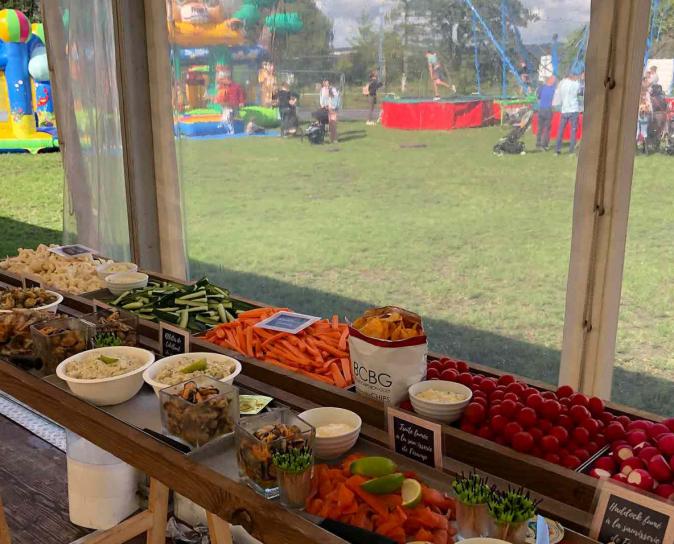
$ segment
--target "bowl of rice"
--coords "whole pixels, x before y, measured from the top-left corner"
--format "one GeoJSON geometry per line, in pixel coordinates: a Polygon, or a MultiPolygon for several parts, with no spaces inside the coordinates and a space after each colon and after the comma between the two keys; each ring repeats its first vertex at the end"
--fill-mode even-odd
{"type": "Polygon", "coordinates": [[[194,352],[166,357],[157,361],[146,369],[143,374],[144,381],[152,387],[158,396],[161,389],[184,382],[199,376],[205,375],[224,383],[232,383],[235,377],[240,373],[242,368],[239,361],[231,357],[221,354],[206,352],[194,352]]]}
{"type": "Polygon", "coordinates": [[[105,406],[123,403],[136,395],[143,385],[143,373],[154,361],[154,353],[140,348],[125,346],[114,346],[88,350],[69,357],[59,364],[56,369],[56,373],[59,378],[65,381],[73,394],[98,406],[105,406]]]}

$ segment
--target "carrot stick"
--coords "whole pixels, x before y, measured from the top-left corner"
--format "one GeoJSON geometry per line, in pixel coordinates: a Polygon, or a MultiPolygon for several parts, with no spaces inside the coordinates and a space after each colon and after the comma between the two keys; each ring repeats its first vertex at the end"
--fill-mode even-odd
{"type": "Polygon", "coordinates": [[[351,384],[353,380],[351,370],[351,361],[347,358],[342,358],[340,359],[342,371],[347,384],[351,384]]]}
{"type": "Polygon", "coordinates": [[[301,369],[297,369],[299,373],[307,376],[313,379],[327,383],[331,385],[334,385],[334,380],[326,376],[310,372],[301,369]]]}
{"type": "Polygon", "coordinates": [[[336,386],[341,388],[345,388],[347,384],[342,375],[340,369],[334,362],[330,364],[330,369],[332,377],[336,386]]]}
{"type": "Polygon", "coordinates": [[[287,333],[283,332],[277,332],[279,333],[275,334],[266,340],[262,343],[261,347],[264,348],[270,344],[274,343],[278,340],[284,337],[287,333]]]}
{"type": "Polygon", "coordinates": [[[338,343],[338,348],[344,351],[347,349],[347,340],[349,333],[348,327],[344,327],[338,343]]]}
{"type": "Polygon", "coordinates": [[[266,317],[275,313],[282,310],[281,309],[266,307],[261,308],[253,309],[247,311],[238,313],[238,319],[259,318],[263,316],[266,317]]]}
{"type": "Polygon", "coordinates": [[[344,351],[336,349],[332,346],[327,343],[320,340],[318,340],[315,342],[318,347],[339,358],[343,357],[347,355],[344,351]]]}
{"type": "Polygon", "coordinates": [[[332,329],[337,330],[338,330],[339,326],[339,320],[337,315],[336,314],[332,316],[332,320],[331,325],[332,329]]]}

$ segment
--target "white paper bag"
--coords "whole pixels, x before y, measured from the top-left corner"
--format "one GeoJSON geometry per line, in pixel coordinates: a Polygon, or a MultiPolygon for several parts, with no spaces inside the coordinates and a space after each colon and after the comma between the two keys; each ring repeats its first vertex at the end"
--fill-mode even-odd
{"type": "Polygon", "coordinates": [[[423,380],[426,375],[427,337],[423,335],[403,340],[391,341],[371,338],[350,326],[349,346],[354,380],[357,392],[383,402],[396,405],[406,398],[409,386],[423,380]]]}

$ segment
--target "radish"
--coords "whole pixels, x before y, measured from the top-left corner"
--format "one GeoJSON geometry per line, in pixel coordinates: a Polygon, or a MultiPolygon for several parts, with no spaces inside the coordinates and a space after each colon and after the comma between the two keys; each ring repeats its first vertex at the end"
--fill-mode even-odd
{"type": "Polygon", "coordinates": [[[637,420],[629,423],[627,427],[628,432],[629,431],[636,430],[642,430],[646,431],[651,426],[651,422],[650,422],[646,420],[637,420]]]}
{"type": "Polygon", "coordinates": [[[655,490],[655,493],[664,498],[670,500],[674,500],[674,485],[670,484],[659,484],[655,490]]]}
{"type": "Polygon", "coordinates": [[[658,437],[663,434],[667,434],[670,433],[669,428],[665,425],[661,423],[657,423],[648,428],[647,432],[650,438],[654,439],[658,437]]]}
{"type": "Polygon", "coordinates": [[[623,461],[627,460],[634,457],[633,450],[628,446],[622,446],[618,447],[614,452],[618,460],[623,461]]]}
{"type": "Polygon", "coordinates": [[[607,479],[611,477],[611,473],[609,471],[599,468],[594,468],[590,470],[589,475],[596,478],[601,479],[607,479]]]}
{"type": "Polygon", "coordinates": [[[645,430],[641,429],[634,429],[627,432],[627,440],[630,445],[634,447],[644,442],[648,442],[648,436],[645,430]]]}
{"type": "Polygon", "coordinates": [[[674,433],[669,433],[659,437],[658,446],[661,452],[666,455],[674,455],[674,433]]]}
{"type": "Polygon", "coordinates": [[[617,473],[612,476],[611,477],[612,480],[614,480],[624,483],[628,482],[627,481],[627,476],[620,472],[618,473],[617,473]]]}
{"type": "Polygon", "coordinates": [[[662,421],[662,424],[666,425],[670,431],[674,433],[674,416],[673,418],[669,418],[667,419],[662,421]]]}
{"type": "Polygon", "coordinates": [[[624,460],[620,467],[620,472],[628,476],[632,471],[639,469],[645,469],[646,467],[645,463],[641,460],[635,457],[624,460]]]}
{"type": "Polygon", "coordinates": [[[615,472],[616,468],[616,464],[612,457],[606,456],[601,457],[595,462],[594,467],[600,469],[610,472],[611,474],[615,472]]]}
{"type": "MultiPolygon", "coordinates": [[[[648,446],[642,448],[638,451],[637,456],[645,462],[648,463],[652,458],[660,453],[656,447],[648,445],[648,446]]],[[[636,452],[636,447],[635,450],[636,452]]]]}
{"type": "Polygon", "coordinates": [[[648,463],[648,469],[653,478],[660,482],[666,482],[671,481],[673,473],[665,458],[661,455],[654,455],[648,463]]]}
{"type": "Polygon", "coordinates": [[[653,478],[646,470],[642,469],[635,469],[628,475],[627,480],[628,483],[637,487],[644,490],[650,490],[653,488],[654,482],[653,478]]]}

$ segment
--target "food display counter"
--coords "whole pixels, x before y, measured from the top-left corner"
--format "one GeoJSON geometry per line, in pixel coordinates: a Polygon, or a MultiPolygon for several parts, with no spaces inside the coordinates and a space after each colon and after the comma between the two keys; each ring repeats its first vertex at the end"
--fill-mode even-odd
{"type": "MultiPolygon", "coordinates": [[[[96,407],[73,395],[64,382],[54,375],[39,378],[34,371],[3,359],[0,363],[0,390],[22,402],[191,500],[219,518],[244,525],[253,535],[266,543],[287,542],[341,542],[340,538],[324,530],[301,515],[261,496],[240,480],[232,434],[225,441],[216,441],[187,455],[161,439],[160,403],[151,388],[146,385],[128,401],[114,406],[96,407]]],[[[580,533],[588,533],[597,492],[597,479],[583,473],[596,457],[607,452],[607,446],[601,447],[579,467],[569,468],[516,449],[463,429],[465,421],[441,425],[442,469],[431,468],[391,451],[387,429],[387,404],[361,394],[353,386],[338,384],[340,377],[348,376],[349,369],[345,368],[333,379],[324,380],[223,347],[207,340],[202,332],[187,334],[187,351],[227,355],[240,362],[241,370],[234,380],[237,386],[253,393],[273,397],[277,403],[298,412],[322,406],[341,408],[359,414],[363,424],[358,441],[351,451],[361,455],[391,458],[404,472],[418,474],[423,484],[448,493],[455,475],[474,469],[488,476],[493,484],[502,489],[520,485],[531,491],[533,499],[540,500],[539,512],[562,523],[566,529],[564,542],[594,542],[580,533]]],[[[63,292],[59,312],[76,318],[112,304],[118,297],[103,289],[78,295],[63,292]]],[[[141,317],[138,321],[137,340],[139,346],[156,353],[161,352],[160,323],[141,317]]],[[[638,413],[607,403],[604,409],[619,417],[659,421],[663,418],[638,413]]],[[[26,284],[25,278],[0,269],[0,287],[17,287],[26,284]]],[[[483,366],[470,364],[468,370],[484,379],[497,381],[503,374],[483,366]]],[[[230,296],[241,312],[266,305],[243,297],[230,296]]],[[[326,368],[340,359],[336,342],[334,354],[326,347],[326,368]]],[[[545,385],[529,381],[527,385],[542,394],[549,390],[545,385]]],[[[173,280],[148,271],[151,281],[164,282],[173,280]]],[[[401,402],[396,408],[412,416],[408,402],[401,402]]],[[[429,354],[427,362],[441,361],[441,355],[429,354]]],[[[203,320],[216,319],[216,313],[209,314],[207,305],[203,320]]],[[[221,313],[221,326],[228,323],[227,316],[221,313]]],[[[335,338],[343,332],[335,326],[335,338]]],[[[252,355],[263,353],[251,347],[252,355]]]]}

